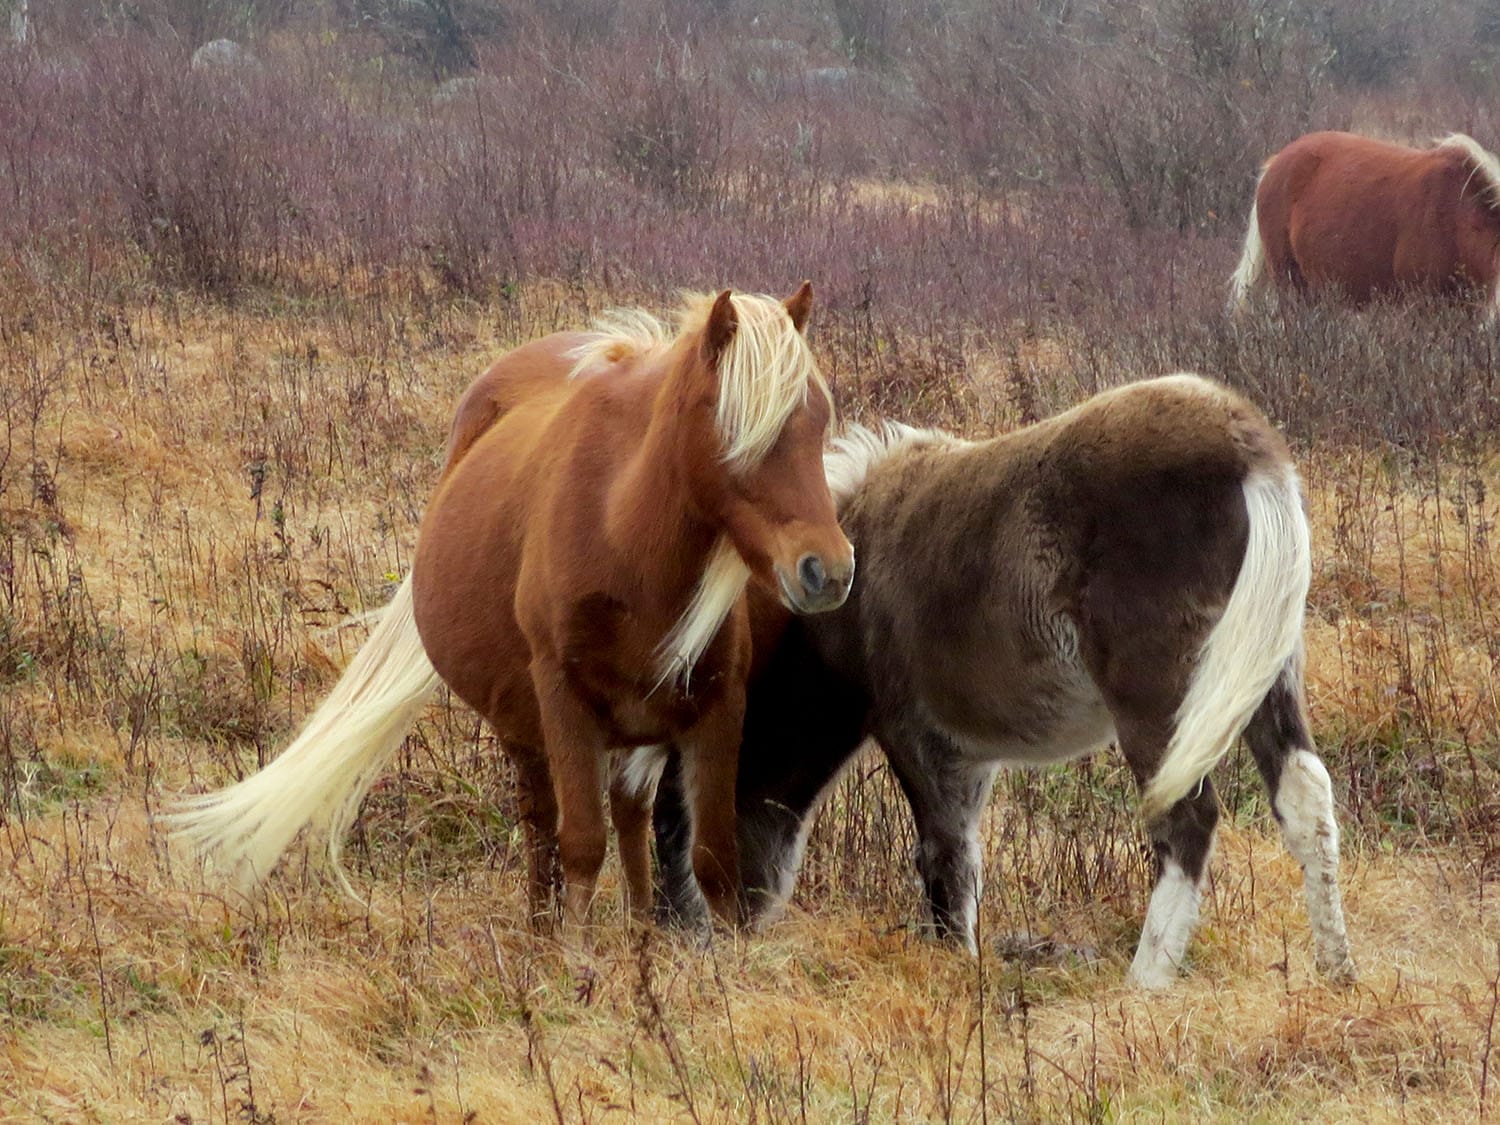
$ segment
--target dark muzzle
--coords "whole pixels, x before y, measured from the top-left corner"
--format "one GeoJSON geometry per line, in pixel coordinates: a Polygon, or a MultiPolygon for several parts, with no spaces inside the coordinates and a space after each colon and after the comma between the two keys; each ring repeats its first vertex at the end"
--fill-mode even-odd
{"type": "Polygon", "coordinates": [[[795,583],[783,582],[783,589],[789,608],[799,613],[816,613],[838,608],[846,599],[852,582],[853,572],[853,555],[846,566],[837,566],[832,571],[819,555],[808,553],[797,562],[795,583]]]}

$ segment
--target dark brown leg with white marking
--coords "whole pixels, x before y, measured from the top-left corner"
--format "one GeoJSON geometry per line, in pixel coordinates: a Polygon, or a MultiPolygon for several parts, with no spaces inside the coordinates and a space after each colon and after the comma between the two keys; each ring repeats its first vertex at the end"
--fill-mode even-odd
{"type": "MultiPolygon", "coordinates": [[[[1211,780],[1205,777],[1194,791],[1177,802],[1147,828],[1153,850],[1155,882],[1128,980],[1140,988],[1163,988],[1173,983],[1180,975],[1189,943],[1198,923],[1201,895],[1219,815],[1217,798],[1211,780]]],[[[1171,718],[1142,719],[1117,718],[1119,743],[1139,786],[1145,786],[1159,766],[1172,732],[1171,718]]]]}
{"type": "MultiPolygon", "coordinates": [[[[751,919],[758,925],[774,921],[791,895],[812,818],[831,784],[857,752],[864,739],[870,703],[858,687],[833,672],[814,651],[805,619],[797,619],[785,629],[771,657],[750,682],[736,780],[737,836],[741,877],[751,919]]],[[[683,794],[680,755],[673,753],[662,774],[653,811],[663,919],[698,926],[706,922],[706,910],[690,867],[691,828],[683,794]]]]}
{"type": "Polygon", "coordinates": [[[1350,954],[1338,880],[1339,834],[1334,812],[1331,783],[1326,767],[1315,753],[1307,719],[1300,654],[1285,669],[1248,725],[1245,735],[1269,791],[1286,846],[1302,867],[1317,968],[1332,981],[1348,984],[1358,975],[1350,954]]]}
{"type": "Polygon", "coordinates": [[[917,834],[915,861],[926,899],[928,927],[934,936],[976,952],[976,932],[983,873],[978,835],[980,820],[991,790],[997,766],[965,760],[961,751],[941,732],[904,723],[877,732],[912,810],[917,834]]]}

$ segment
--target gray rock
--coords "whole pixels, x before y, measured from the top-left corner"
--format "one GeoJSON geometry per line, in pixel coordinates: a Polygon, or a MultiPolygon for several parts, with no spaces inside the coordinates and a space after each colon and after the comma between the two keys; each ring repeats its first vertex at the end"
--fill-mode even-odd
{"type": "Polygon", "coordinates": [[[204,44],[195,50],[191,59],[191,66],[194,71],[205,72],[243,72],[258,69],[260,65],[259,60],[251,51],[232,40],[226,39],[217,39],[204,44]]]}

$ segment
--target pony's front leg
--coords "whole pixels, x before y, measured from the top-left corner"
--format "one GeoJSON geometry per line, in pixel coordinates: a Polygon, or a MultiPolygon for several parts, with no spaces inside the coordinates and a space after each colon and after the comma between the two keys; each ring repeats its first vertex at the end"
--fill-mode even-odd
{"type": "Polygon", "coordinates": [[[723,696],[680,743],[684,790],[692,821],[691,864],[702,894],[716,917],[732,926],[742,925],[747,915],[739,871],[735,795],[739,748],[745,707],[745,689],[740,683],[725,687],[723,696]]]}
{"type": "Polygon", "coordinates": [[[918,838],[915,860],[926,898],[928,924],[937,937],[960,944],[971,953],[977,952],[976,934],[983,869],[978,836],[980,822],[997,768],[994,764],[965,761],[961,750],[941,732],[925,728],[877,731],[877,735],[912,809],[918,838]]]}
{"type": "Polygon", "coordinates": [[[507,745],[506,749],[515,765],[517,773],[517,802],[526,842],[528,865],[528,904],[529,922],[534,930],[543,934],[550,932],[556,917],[558,882],[558,812],[553,785],[544,753],[536,747],[507,745]]]}
{"type": "Polygon", "coordinates": [[[651,818],[656,786],[654,777],[642,779],[627,768],[616,768],[610,786],[610,804],[625,881],[628,910],[636,922],[649,924],[652,908],[651,857],[651,818]]]}
{"type": "Polygon", "coordinates": [[[606,829],[601,791],[606,754],[604,734],[587,705],[576,696],[561,666],[540,657],[532,662],[531,673],[539,707],[546,759],[558,811],[558,853],[564,881],[564,919],[567,927],[577,932],[586,924],[606,850],[606,829]]]}
{"type": "Polygon", "coordinates": [[[657,906],[659,920],[664,924],[703,929],[709,925],[708,912],[692,869],[692,816],[687,806],[682,776],[681,754],[674,749],[668,756],[658,782],[653,808],[659,902],[657,906]]]}

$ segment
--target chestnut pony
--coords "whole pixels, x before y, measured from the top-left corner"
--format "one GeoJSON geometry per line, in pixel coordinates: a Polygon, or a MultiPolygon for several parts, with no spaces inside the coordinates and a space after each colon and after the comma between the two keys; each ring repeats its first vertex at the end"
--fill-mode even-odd
{"type": "MultiPolygon", "coordinates": [[[[487,719],[516,763],[530,862],[530,905],[534,920],[549,910],[559,860],[571,925],[585,919],[607,845],[602,793],[609,752],[670,741],[682,748],[693,835],[691,863],[710,908],[729,923],[743,918],[734,819],[734,784],[751,649],[745,594],[751,578],[795,614],[829,610],[843,603],[853,575],[853,550],[839,528],[821,460],[832,400],[802,335],[812,291],[806,283],[787,301],[729,293],[688,299],[675,338],[644,312],[614,313],[593,332],[550,335],[509,352],[469,388],[454,419],[444,472],[423,521],[411,574],[334,690],[284,754],[259,773],[223,791],[190,799],[173,818],[180,831],[250,885],[267,873],[300,829],[310,824],[327,832],[331,865],[341,881],[340,840],[369,788],[440,681],[487,719]]],[[[650,793],[616,783],[610,793],[631,910],[639,917],[650,909],[650,793]]]]}
{"type": "Polygon", "coordinates": [[[1318,294],[1329,290],[1361,305],[1376,296],[1409,288],[1449,296],[1482,293],[1492,319],[1500,308],[1500,160],[1468,136],[1454,133],[1424,151],[1342,132],[1318,132],[1297,139],[1265,162],[1258,182],[1240,263],[1231,280],[1231,312],[1241,310],[1268,274],[1276,289],[1318,294]]]}

